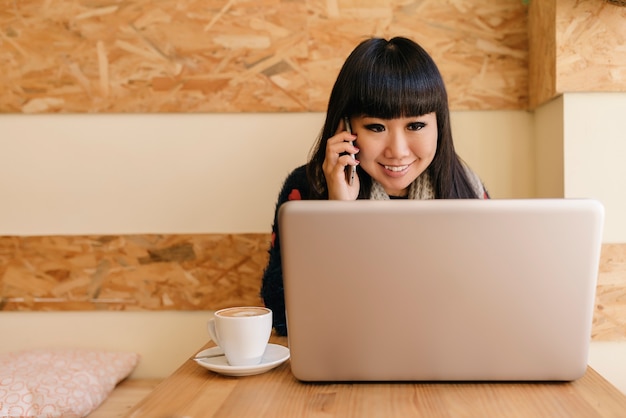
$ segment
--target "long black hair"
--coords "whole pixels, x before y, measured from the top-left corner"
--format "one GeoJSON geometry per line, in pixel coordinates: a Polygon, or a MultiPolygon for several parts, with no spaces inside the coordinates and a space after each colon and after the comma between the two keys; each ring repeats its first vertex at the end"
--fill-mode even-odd
{"type": "MultiPolygon", "coordinates": [[[[318,139],[311,152],[307,166],[307,176],[312,187],[312,198],[324,199],[329,197],[322,165],[324,160],[327,140],[335,134],[342,117],[367,116],[387,119],[425,115],[432,112],[436,113],[438,133],[436,154],[427,169],[433,183],[435,198],[477,198],[453,144],[447,94],[443,79],[436,65],[428,53],[416,43],[404,37],[396,37],[391,39],[373,38],[361,42],[350,54],[341,68],[330,95],[325,123],[318,139]]],[[[372,179],[365,171],[357,167],[361,186],[358,199],[368,199],[371,191],[372,179]]]]}

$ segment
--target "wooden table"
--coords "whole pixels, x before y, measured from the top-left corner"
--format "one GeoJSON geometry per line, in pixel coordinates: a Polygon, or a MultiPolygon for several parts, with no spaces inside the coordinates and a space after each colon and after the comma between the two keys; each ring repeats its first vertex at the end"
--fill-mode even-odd
{"type": "MultiPolygon", "coordinates": [[[[232,417],[382,417],[568,417],[609,417],[626,418],[626,397],[590,367],[582,378],[570,383],[340,383],[301,383],[292,376],[289,361],[264,374],[242,377],[227,377],[210,372],[189,359],[184,364],[130,411],[128,417],[144,418],[149,417],[169,418],[232,417]]],[[[287,345],[286,338],[272,337],[272,343],[287,345]]],[[[200,349],[208,348],[214,345],[210,342],[200,349]]]]}

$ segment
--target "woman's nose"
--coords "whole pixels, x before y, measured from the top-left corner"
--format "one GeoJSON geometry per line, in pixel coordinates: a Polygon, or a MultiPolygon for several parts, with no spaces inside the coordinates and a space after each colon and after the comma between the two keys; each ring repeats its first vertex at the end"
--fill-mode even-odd
{"type": "Polygon", "coordinates": [[[404,157],[409,154],[409,149],[407,140],[403,132],[390,132],[388,139],[386,148],[385,153],[385,157],[390,158],[400,158],[404,157]]]}

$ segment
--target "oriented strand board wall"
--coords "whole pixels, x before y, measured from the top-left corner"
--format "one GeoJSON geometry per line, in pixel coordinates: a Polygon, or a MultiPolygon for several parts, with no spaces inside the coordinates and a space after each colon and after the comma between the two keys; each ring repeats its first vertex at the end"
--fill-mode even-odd
{"type": "Polygon", "coordinates": [[[542,0],[530,2],[529,11],[529,76],[530,92],[529,107],[533,109],[562,93],[571,92],[626,92],[626,7],[620,7],[603,0],[542,0]]]}
{"type": "Polygon", "coordinates": [[[529,7],[529,23],[528,27],[529,45],[529,107],[533,109],[542,103],[556,96],[556,65],[557,61],[556,54],[556,0],[532,1],[529,7]]]}
{"type": "MultiPolygon", "coordinates": [[[[187,310],[212,310],[230,306],[263,304],[259,294],[262,270],[266,263],[270,234],[232,234],[154,235],[138,235],[14,237],[0,237],[0,312],[13,311],[64,311],[115,310],[138,311],[187,310]]],[[[623,302],[626,295],[626,287],[623,278],[626,268],[626,244],[604,244],[602,250],[593,323],[592,339],[596,341],[626,341],[626,308],[623,302]]]]}
{"type": "Polygon", "coordinates": [[[338,70],[347,55],[360,40],[370,36],[408,36],[423,44],[439,64],[449,89],[451,106],[454,110],[523,109],[527,107],[527,51],[526,6],[518,0],[187,0],[0,0],[0,112],[279,112],[324,111],[329,92],[338,70]]]}
{"type": "Polygon", "coordinates": [[[626,91],[626,8],[612,5],[605,1],[591,0],[557,0],[557,59],[556,88],[558,92],[611,92],[626,91]]]}

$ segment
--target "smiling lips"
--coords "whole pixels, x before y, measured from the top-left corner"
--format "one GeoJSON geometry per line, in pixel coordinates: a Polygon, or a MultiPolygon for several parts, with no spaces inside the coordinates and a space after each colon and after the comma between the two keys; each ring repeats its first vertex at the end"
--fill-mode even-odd
{"type": "Polygon", "coordinates": [[[409,165],[395,166],[393,166],[383,165],[385,169],[394,172],[401,172],[405,170],[409,167],[409,165]]]}

